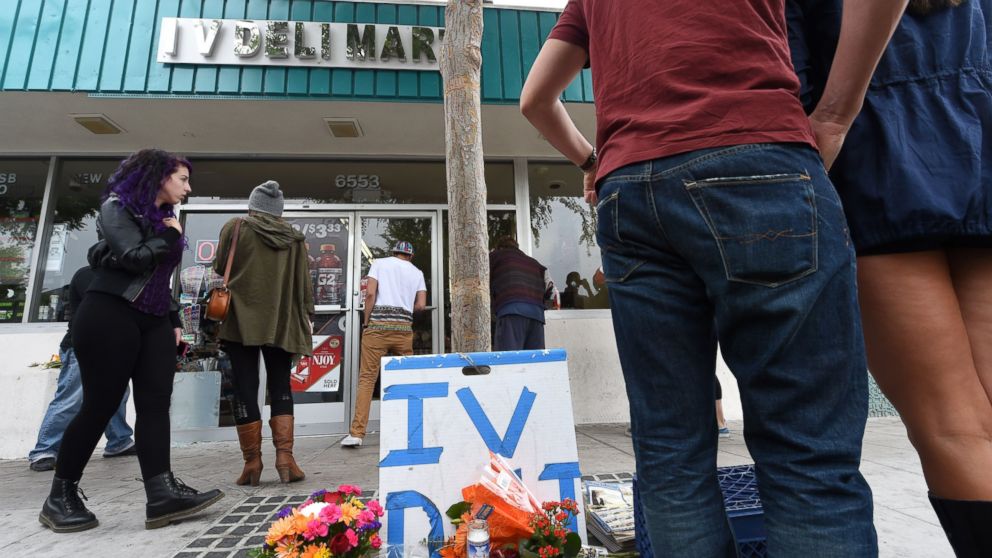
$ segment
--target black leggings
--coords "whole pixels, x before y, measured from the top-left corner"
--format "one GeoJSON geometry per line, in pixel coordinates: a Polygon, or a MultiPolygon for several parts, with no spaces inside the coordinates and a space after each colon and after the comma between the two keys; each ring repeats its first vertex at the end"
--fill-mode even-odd
{"type": "Polygon", "coordinates": [[[106,426],[120,404],[129,381],[133,382],[133,394],[136,411],[135,440],[142,477],[148,479],[170,470],[170,424],[169,413],[176,362],[176,346],[173,328],[168,318],[145,314],[134,309],[122,297],[96,292],[88,293],[73,317],[72,340],[80,369],[84,401],[79,412],[66,429],[56,463],[56,475],[63,479],[78,481],[106,426]]]}
{"type": "Polygon", "coordinates": [[[266,365],[267,385],[271,409],[271,416],[293,415],[293,398],[290,385],[290,373],[292,361],[292,355],[280,348],[267,346],[247,346],[231,341],[223,341],[223,348],[230,358],[232,367],[231,379],[234,387],[234,414],[236,424],[241,425],[261,420],[260,410],[258,405],[259,373],[259,353],[261,353],[266,365]]]}

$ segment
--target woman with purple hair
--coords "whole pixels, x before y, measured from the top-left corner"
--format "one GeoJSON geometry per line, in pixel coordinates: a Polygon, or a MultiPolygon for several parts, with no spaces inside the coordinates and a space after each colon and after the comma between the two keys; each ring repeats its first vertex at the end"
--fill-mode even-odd
{"type": "Polygon", "coordinates": [[[95,276],[74,318],[72,339],[81,371],[84,399],[77,417],[67,426],[57,460],[52,488],[38,519],[55,532],[76,532],[97,527],[98,519],[83,505],[78,484],[85,467],[109,419],[113,415],[129,382],[133,382],[136,412],[135,441],[147,498],[145,528],[158,528],[201,511],[224,497],[222,491],[197,492],[174,477],[170,467],[170,408],[176,353],[182,330],[168,280],[181,259],[186,240],[173,209],[190,193],[191,164],[185,159],[155,148],[136,152],[122,162],[111,178],[97,220],[98,241],[87,254],[95,276]]]}

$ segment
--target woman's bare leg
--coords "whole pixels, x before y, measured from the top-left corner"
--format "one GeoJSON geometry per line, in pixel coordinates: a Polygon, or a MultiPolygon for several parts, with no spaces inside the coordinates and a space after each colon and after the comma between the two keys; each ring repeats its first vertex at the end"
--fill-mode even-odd
{"type": "MultiPolygon", "coordinates": [[[[992,500],[992,428],[992,404],[979,378],[965,317],[959,304],[948,256],[943,250],[913,253],[867,256],[858,259],[858,280],[869,367],[882,390],[899,411],[921,460],[925,477],[932,493],[942,498],[965,500],[992,500]]],[[[959,284],[967,283],[968,291],[977,280],[967,269],[957,275],[959,284]]]]}

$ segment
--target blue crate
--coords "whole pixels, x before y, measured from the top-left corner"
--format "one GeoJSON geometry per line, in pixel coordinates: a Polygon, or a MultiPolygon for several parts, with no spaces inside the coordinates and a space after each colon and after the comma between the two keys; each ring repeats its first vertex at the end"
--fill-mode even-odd
{"type": "MultiPolygon", "coordinates": [[[[763,518],[763,514],[753,465],[718,468],[718,477],[723,494],[725,507],[739,550],[739,557],[744,558],[764,558],[767,552],[766,535],[763,518]]],[[[636,475],[633,482],[636,547],[642,558],[654,558],[650,543],[645,530],[644,517],[640,507],[636,475]]]]}

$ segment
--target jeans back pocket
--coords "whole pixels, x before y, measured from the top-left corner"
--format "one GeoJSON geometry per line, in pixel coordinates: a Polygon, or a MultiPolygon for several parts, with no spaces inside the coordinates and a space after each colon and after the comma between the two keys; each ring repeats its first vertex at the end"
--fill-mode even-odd
{"type": "Polygon", "coordinates": [[[817,219],[813,186],[809,174],[799,173],[711,178],[685,181],[685,188],[711,232],[718,246],[728,280],[771,287],[777,287],[815,272],[817,267],[817,219]]]}

